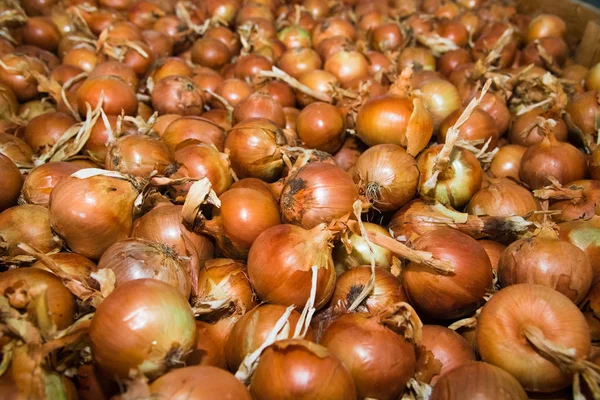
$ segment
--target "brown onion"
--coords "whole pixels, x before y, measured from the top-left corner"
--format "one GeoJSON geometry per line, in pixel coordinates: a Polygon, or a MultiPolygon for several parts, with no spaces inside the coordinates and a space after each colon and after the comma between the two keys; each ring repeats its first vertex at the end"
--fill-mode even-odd
{"type": "Polygon", "coordinates": [[[451,319],[463,317],[475,310],[483,301],[483,297],[492,286],[492,269],[490,261],[484,249],[478,242],[462,232],[448,228],[438,228],[422,235],[414,241],[413,246],[417,250],[431,252],[433,256],[451,263],[454,267],[454,271],[446,275],[437,274],[425,265],[411,262],[403,272],[403,285],[412,305],[426,315],[437,319],[451,319]]]}
{"type": "Polygon", "coordinates": [[[7,133],[0,133],[0,153],[12,160],[17,165],[23,164],[28,165],[32,163],[33,151],[25,141],[14,135],[7,133]]]}
{"type": "MultiPolygon", "coordinates": [[[[511,144],[521,145],[528,147],[542,141],[545,135],[541,128],[536,123],[536,119],[543,118],[547,115],[541,108],[537,108],[516,117],[511,127],[509,135],[509,140],[511,144]]],[[[556,126],[548,127],[548,131],[552,132],[558,141],[567,141],[567,127],[561,117],[553,119],[556,121],[556,126]]]]}
{"type": "Polygon", "coordinates": [[[580,94],[576,94],[567,104],[565,108],[566,113],[565,120],[569,127],[570,132],[578,135],[585,146],[592,149],[595,149],[596,125],[596,117],[600,112],[600,104],[598,97],[600,92],[594,91],[589,91],[580,94]]]}
{"type": "Polygon", "coordinates": [[[498,242],[490,240],[484,240],[486,239],[478,241],[483,247],[487,254],[489,258],[491,263],[492,269],[497,274],[499,261],[506,247],[506,246],[498,242]]]}
{"type": "MultiPolygon", "coordinates": [[[[485,144],[489,141],[489,149],[494,149],[497,145],[499,134],[495,121],[488,113],[481,109],[476,108],[465,122],[459,129],[459,138],[463,140],[470,141],[483,140],[485,144]]],[[[438,141],[442,143],[446,141],[446,135],[448,131],[457,121],[465,109],[457,109],[441,122],[440,129],[438,136],[438,141]]]]}
{"type": "Polygon", "coordinates": [[[214,145],[218,151],[223,151],[223,147],[225,139],[226,133],[222,127],[208,119],[200,117],[192,117],[189,116],[175,119],[165,130],[161,138],[162,140],[173,153],[178,145],[188,139],[194,139],[202,142],[208,145],[214,145]]]}
{"type": "Polygon", "coordinates": [[[531,21],[528,28],[526,38],[527,42],[530,43],[538,39],[546,37],[554,37],[561,38],[565,36],[566,30],[566,24],[559,16],[550,14],[540,14],[531,21]]]}
{"type": "Polygon", "coordinates": [[[420,92],[419,96],[423,102],[424,106],[429,112],[433,121],[434,129],[437,130],[442,122],[454,112],[457,112],[461,104],[461,99],[457,90],[452,83],[442,79],[430,79],[420,83],[416,89],[420,92]]]}
{"type": "Polygon", "coordinates": [[[353,379],[348,370],[337,357],[332,354],[324,347],[306,340],[294,339],[288,339],[276,342],[265,349],[261,356],[251,381],[250,389],[254,398],[266,399],[295,398],[313,398],[351,400],[356,399],[356,389],[353,379]]]}
{"type": "MultiPolygon", "coordinates": [[[[225,348],[228,366],[230,371],[236,371],[245,357],[258,349],[264,342],[273,329],[276,323],[286,311],[286,307],[279,305],[272,305],[266,304],[258,306],[244,314],[234,326],[227,340],[225,348]]],[[[297,311],[293,310],[289,316],[288,321],[290,328],[290,332],[294,332],[301,316],[297,311]]],[[[310,327],[304,339],[310,340],[314,340],[314,333],[310,327]]]]}
{"type": "Polygon", "coordinates": [[[401,70],[409,66],[418,71],[423,70],[431,71],[435,70],[436,63],[435,58],[429,49],[420,47],[407,47],[402,50],[398,59],[398,68],[401,70]]]}
{"type": "Polygon", "coordinates": [[[311,229],[321,223],[328,223],[353,211],[353,204],[359,197],[358,189],[350,175],[337,165],[325,162],[315,162],[305,166],[290,180],[286,184],[281,193],[280,207],[284,222],[297,224],[307,229],[311,229]]]}
{"type": "Polygon", "coordinates": [[[289,49],[283,53],[277,64],[279,68],[294,78],[298,78],[305,73],[311,71],[323,68],[323,63],[318,53],[314,50],[310,48],[295,48],[293,49],[289,49]]]}
{"type": "Polygon", "coordinates": [[[197,40],[194,44],[191,50],[192,61],[196,64],[208,67],[214,69],[218,69],[220,68],[230,61],[232,55],[227,45],[217,39],[204,37],[197,40]]]}
{"type": "Polygon", "coordinates": [[[462,366],[476,360],[475,354],[470,344],[460,335],[454,331],[445,327],[437,325],[424,325],[422,328],[422,339],[421,343],[427,350],[431,351],[433,355],[442,365],[439,373],[431,381],[431,385],[435,387],[437,382],[446,374],[454,369],[462,366]]]}
{"type": "Polygon", "coordinates": [[[138,105],[138,101],[133,90],[128,84],[119,78],[111,76],[102,76],[104,77],[89,78],[81,85],[77,91],[77,105],[80,115],[85,116],[87,109],[87,104],[94,110],[102,100],[102,108],[107,115],[119,115],[123,113],[126,115],[136,115],[138,105]]]}
{"type": "Polygon", "coordinates": [[[325,63],[323,69],[336,77],[343,86],[355,80],[368,78],[369,72],[369,67],[367,59],[363,54],[356,51],[340,51],[328,58],[325,63]]]}
{"type": "Polygon", "coordinates": [[[321,102],[311,103],[301,111],[296,120],[296,129],[298,136],[304,143],[306,148],[312,148],[330,153],[332,154],[341,147],[345,137],[345,120],[340,110],[336,106],[321,102]]]}
{"type": "Polygon", "coordinates": [[[345,140],[342,146],[334,155],[334,159],[338,165],[347,171],[355,165],[359,158],[366,148],[366,146],[355,136],[349,135],[345,140]]]}
{"type": "MultiPolygon", "coordinates": [[[[76,253],[70,253],[60,252],[62,253],[48,254],[47,256],[52,262],[59,266],[60,269],[70,275],[76,277],[91,287],[96,289],[98,286],[98,282],[90,275],[98,270],[97,265],[92,261],[76,253]]],[[[31,265],[31,268],[38,268],[55,274],[43,261],[38,261],[31,265]]]]}
{"type": "Polygon", "coordinates": [[[59,180],[69,176],[82,168],[68,162],[50,162],[41,165],[33,169],[27,176],[23,184],[22,195],[26,203],[40,205],[47,207],[49,202],[51,192],[53,188],[59,180]]]}
{"type": "Polygon", "coordinates": [[[527,150],[526,146],[514,145],[509,144],[500,148],[494,157],[488,170],[491,175],[497,178],[511,178],[518,181],[519,179],[519,172],[521,160],[523,155],[527,150]]]}
{"type": "Polygon", "coordinates": [[[269,93],[255,92],[238,103],[234,109],[233,116],[235,122],[241,122],[253,118],[264,118],[273,122],[282,128],[285,126],[285,115],[282,107],[269,93]]]}
{"type": "Polygon", "coordinates": [[[590,336],[585,318],[574,303],[566,297],[553,289],[544,286],[531,284],[516,284],[505,288],[498,292],[485,304],[477,321],[477,342],[482,359],[503,369],[515,377],[526,390],[538,392],[554,392],[572,384],[572,374],[560,368],[547,358],[531,340],[546,340],[565,349],[570,349],[572,357],[579,360],[587,356],[590,348],[590,336]]]}
{"type": "MultiPolygon", "coordinates": [[[[251,85],[240,79],[231,78],[233,79],[226,79],[217,86],[215,93],[224,98],[230,106],[234,107],[254,92],[251,85]]],[[[212,107],[223,107],[219,100],[213,99],[211,103],[212,107]]]]}
{"type": "Polygon", "coordinates": [[[13,161],[4,155],[0,153],[0,169],[2,173],[0,176],[0,185],[3,189],[0,195],[0,212],[4,211],[4,210],[17,204],[17,201],[21,192],[21,187],[24,185],[23,178],[20,171],[13,161]]]}
{"type": "Polygon", "coordinates": [[[592,285],[595,285],[600,279],[600,246],[599,239],[600,218],[595,216],[588,220],[582,220],[563,222],[558,225],[558,232],[560,239],[570,242],[576,246],[586,254],[593,271],[593,278],[592,285]]]}
{"type": "Polygon", "coordinates": [[[183,362],[194,347],[196,330],[193,313],[186,299],[173,287],[163,282],[153,279],[138,279],[125,283],[114,290],[97,308],[91,323],[89,334],[94,359],[100,369],[110,376],[128,378],[131,368],[137,368],[143,374],[150,377],[159,375],[183,362]]]}
{"type": "Polygon", "coordinates": [[[383,400],[389,400],[397,398],[403,391],[408,381],[414,375],[416,360],[414,347],[402,337],[382,324],[377,317],[362,313],[343,314],[331,323],[324,333],[320,343],[341,360],[348,369],[353,377],[357,388],[358,398],[375,398],[383,400]]]}
{"type": "Polygon", "coordinates": [[[158,81],[153,88],[151,97],[153,108],[161,114],[195,115],[199,115],[203,112],[204,100],[202,93],[195,85],[191,79],[184,76],[174,75],[176,76],[168,76],[158,81]]]}
{"type": "Polygon", "coordinates": [[[438,60],[438,69],[444,76],[449,77],[456,67],[462,64],[466,64],[472,62],[472,58],[468,50],[460,48],[462,49],[451,50],[442,54],[438,60]]]}
{"type": "Polygon", "coordinates": [[[38,94],[38,88],[37,81],[31,71],[44,75],[46,74],[46,68],[42,61],[36,58],[30,57],[17,53],[3,55],[0,59],[9,69],[0,66],[0,83],[10,88],[14,93],[20,102],[24,102],[34,99],[38,94]]]}
{"type": "Polygon", "coordinates": [[[171,166],[172,162],[168,147],[158,138],[154,138],[146,135],[139,134],[137,135],[126,135],[119,138],[111,145],[105,161],[105,166],[107,170],[112,170],[136,176],[148,176],[153,173],[160,175],[164,175],[171,166]]]}
{"type": "Polygon", "coordinates": [[[515,216],[525,216],[537,210],[539,205],[531,192],[518,184],[508,179],[504,178],[502,179],[490,179],[485,181],[479,191],[474,194],[466,208],[467,213],[474,215],[488,215],[502,217],[515,216]]]}
{"type": "Polygon", "coordinates": [[[213,325],[206,322],[196,320],[196,345],[186,362],[186,366],[201,365],[214,366],[226,370],[227,366],[224,347],[224,342],[213,331],[213,325]]]}
{"type": "Polygon", "coordinates": [[[519,382],[510,374],[504,370],[493,365],[482,362],[472,362],[463,364],[452,371],[446,374],[438,380],[431,395],[431,400],[442,400],[471,398],[492,399],[504,395],[506,399],[523,400],[527,400],[529,397],[519,382]]]}
{"type": "Polygon", "coordinates": [[[10,256],[10,257],[27,253],[17,247],[21,242],[29,245],[44,253],[54,252],[58,250],[62,247],[62,242],[55,236],[50,227],[50,217],[47,208],[37,205],[24,204],[9,208],[0,213],[0,254],[10,256]]]}
{"type": "Polygon", "coordinates": [[[596,90],[600,90],[600,63],[591,67],[585,79],[585,88],[591,91],[596,90]]]}
{"type": "Polygon", "coordinates": [[[24,138],[27,143],[33,150],[37,154],[43,154],[50,150],[67,129],[74,125],[77,121],[69,115],[59,112],[51,112],[33,118],[26,126],[24,134],[24,138]]]}
{"type": "Polygon", "coordinates": [[[530,43],[520,52],[520,61],[521,65],[527,65],[532,64],[543,67],[552,68],[559,68],[565,63],[569,49],[567,44],[562,38],[550,37],[538,38],[535,42],[530,43]]]}

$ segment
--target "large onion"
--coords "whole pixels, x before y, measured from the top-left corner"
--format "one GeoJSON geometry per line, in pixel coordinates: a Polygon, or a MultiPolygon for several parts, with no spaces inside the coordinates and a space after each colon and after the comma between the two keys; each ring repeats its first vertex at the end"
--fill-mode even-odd
{"type": "Polygon", "coordinates": [[[383,144],[374,146],[366,150],[358,159],[355,166],[350,171],[354,181],[364,192],[375,208],[381,211],[395,211],[415,196],[417,188],[419,173],[415,159],[401,147],[393,144],[383,144]]]}
{"type": "Polygon", "coordinates": [[[437,258],[450,262],[454,267],[454,271],[446,275],[437,274],[425,265],[411,262],[403,272],[403,285],[412,305],[426,315],[437,319],[451,319],[463,317],[476,309],[483,301],[483,297],[492,286],[492,269],[489,258],[481,245],[475,240],[463,233],[449,228],[441,228],[425,233],[414,241],[413,247],[418,250],[430,252],[437,258]]]}
{"type": "Polygon", "coordinates": [[[27,253],[17,247],[21,242],[32,246],[44,253],[48,253],[58,250],[62,247],[62,243],[53,233],[50,226],[50,216],[47,208],[42,206],[25,204],[9,208],[0,213],[0,255],[14,256],[27,253]]]}
{"type": "Polygon", "coordinates": [[[431,385],[435,386],[439,379],[452,370],[463,365],[476,360],[472,346],[460,335],[454,331],[445,327],[437,325],[424,325],[422,328],[422,339],[421,343],[427,350],[431,351],[434,357],[442,363],[442,365],[438,375],[434,376],[431,381],[431,385]]]}
{"type": "Polygon", "coordinates": [[[343,315],[332,322],[323,334],[320,343],[341,360],[349,370],[355,382],[359,399],[368,397],[384,400],[396,399],[403,391],[408,381],[414,375],[416,360],[415,351],[412,345],[402,337],[382,324],[377,317],[362,313],[354,313],[343,315]]]}
{"type": "Polygon", "coordinates": [[[108,268],[114,272],[116,280],[114,287],[118,287],[128,281],[147,278],[160,280],[176,288],[185,298],[189,297],[191,288],[189,264],[169,247],[163,244],[159,244],[145,239],[131,238],[114,243],[104,252],[98,263],[98,269],[108,268]]]}
{"type": "Polygon", "coordinates": [[[491,179],[484,182],[481,189],[472,197],[466,209],[469,214],[477,215],[506,216],[518,215],[519,216],[524,216],[538,209],[538,204],[530,191],[510,180],[506,179],[491,179]]]}
{"type": "Polygon", "coordinates": [[[323,224],[309,230],[293,225],[283,224],[271,227],[259,235],[252,245],[248,257],[248,273],[253,286],[261,298],[267,302],[300,308],[304,306],[309,297],[312,283],[312,267],[317,266],[317,287],[314,308],[321,308],[329,299],[333,293],[336,275],[331,255],[330,242],[333,234],[323,224]]]}
{"type": "Polygon", "coordinates": [[[270,346],[262,353],[251,382],[251,394],[256,398],[265,400],[286,398],[307,399],[332,399],[349,400],[356,399],[356,389],[353,379],[348,370],[337,357],[332,354],[324,347],[306,340],[289,339],[279,341],[270,346]]]}
{"type": "Polygon", "coordinates": [[[181,365],[195,345],[196,328],[192,311],[186,299],[172,286],[154,279],[138,279],[124,283],[113,291],[98,307],[92,320],[89,333],[94,359],[98,366],[108,375],[125,379],[129,377],[130,371],[136,368],[142,373],[150,377],[158,376],[173,367],[181,365]]]}
{"type": "Polygon", "coordinates": [[[477,342],[482,359],[503,369],[515,377],[526,390],[538,392],[553,392],[569,386],[572,381],[572,373],[560,368],[547,358],[545,351],[540,348],[545,340],[570,351],[570,356],[579,361],[588,355],[590,348],[590,336],[585,318],[572,301],[555,290],[544,286],[531,284],[516,284],[505,288],[494,295],[484,306],[478,319],[477,330],[477,342]]]}
{"type": "Polygon", "coordinates": [[[299,171],[284,187],[281,196],[280,205],[282,216],[285,222],[296,224],[308,229],[313,228],[321,223],[328,223],[353,211],[353,203],[359,198],[358,188],[354,183],[351,176],[340,167],[330,163],[318,162],[308,164],[299,171]]]}
{"type": "Polygon", "coordinates": [[[98,175],[81,179],[72,176],[61,180],[57,183],[52,191],[49,204],[50,216],[50,223],[55,232],[65,240],[70,249],[93,260],[97,260],[110,245],[129,236],[133,222],[134,202],[138,195],[138,191],[130,181],[116,177],[98,175]]]}

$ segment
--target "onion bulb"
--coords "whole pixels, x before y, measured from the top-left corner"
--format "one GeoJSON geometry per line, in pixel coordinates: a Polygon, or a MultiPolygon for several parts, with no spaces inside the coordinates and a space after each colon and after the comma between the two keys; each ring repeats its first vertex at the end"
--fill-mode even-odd
{"type": "MultiPolygon", "coordinates": [[[[336,246],[333,253],[334,260],[336,264],[336,270],[339,274],[347,269],[351,269],[363,265],[367,265],[371,263],[371,250],[365,239],[360,235],[350,231],[347,241],[336,246]]],[[[377,245],[372,244],[373,254],[375,261],[375,265],[384,269],[389,269],[393,261],[393,253],[386,249],[377,245]]],[[[363,222],[363,226],[367,232],[376,232],[381,235],[390,236],[389,232],[384,228],[376,224],[368,222],[363,222]]]]}
{"type": "Polygon", "coordinates": [[[50,162],[39,166],[33,169],[26,177],[22,190],[23,198],[26,203],[40,205],[47,207],[49,202],[50,195],[53,188],[59,180],[69,176],[82,168],[80,168],[73,163],[60,161],[62,162],[50,162]]]}
{"type": "Polygon", "coordinates": [[[558,230],[559,238],[569,242],[576,246],[585,253],[592,268],[593,276],[592,285],[595,285],[600,279],[600,217],[595,216],[588,220],[580,220],[563,222],[558,225],[558,230]]]}
{"type": "Polygon", "coordinates": [[[29,245],[44,253],[48,253],[59,250],[62,246],[61,240],[55,236],[50,227],[50,221],[51,217],[47,208],[37,205],[24,204],[9,208],[0,213],[0,255],[5,255],[11,257],[27,253],[17,247],[21,242],[29,245]]]}
{"type": "Polygon", "coordinates": [[[430,385],[435,386],[439,379],[452,370],[463,365],[476,360],[475,354],[471,345],[459,334],[452,330],[442,326],[436,325],[424,325],[422,328],[422,339],[421,343],[427,350],[431,351],[434,357],[442,363],[442,365],[438,375],[434,376],[430,385]]]}
{"type": "Polygon", "coordinates": [[[419,96],[423,104],[430,114],[433,122],[434,130],[438,129],[440,125],[447,117],[460,108],[461,104],[461,99],[455,86],[447,80],[434,78],[426,80],[414,88],[420,92],[419,96]]]}
{"type": "Polygon", "coordinates": [[[89,334],[94,359],[101,370],[108,375],[128,379],[131,369],[137,369],[143,374],[149,377],[155,377],[176,366],[180,365],[194,348],[196,330],[193,312],[186,299],[173,286],[154,279],[138,279],[125,283],[114,290],[98,307],[92,319],[89,334]]]}
{"type": "Polygon", "coordinates": [[[509,144],[500,148],[494,157],[491,163],[488,171],[493,177],[500,178],[511,178],[518,181],[519,179],[519,172],[521,160],[524,153],[526,152],[527,148],[523,146],[509,144]]]}
{"type": "Polygon", "coordinates": [[[0,169],[2,173],[0,177],[0,185],[3,189],[0,195],[0,212],[1,212],[10,207],[16,205],[18,199],[24,182],[20,171],[13,161],[6,156],[0,153],[0,169]]]}
{"type": "Polygon", "coordinates": [[[138,134],[121,136],[112,143],[105,160],[105,169],[112,170],[131,175],[145,177],[149,176],[153,173],[160,175],[164,175],[169,173],[172,162],[168,147],[158,138],[154,138],[146,135],[138,134]]]}
{"type": "Polygon", "coordinates": [[[538,204],[532,193],[528,190],[514,182],[506,178],[504,179],[491,179],[484,182],[481,189],[472,197],[466,209],[469,214],[476,215],[487,215],[503,217],[512,216],[525,216],[537,210],[538,204]]]}

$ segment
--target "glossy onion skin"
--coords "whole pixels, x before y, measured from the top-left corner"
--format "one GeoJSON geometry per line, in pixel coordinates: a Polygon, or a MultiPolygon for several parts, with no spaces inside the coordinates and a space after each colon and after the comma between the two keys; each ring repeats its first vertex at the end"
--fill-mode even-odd
{"type": "Polygon", "coordinates": [[[355,385],[353,379],[348,370],[337,357],[333,355],[324,347],[306,340],[292,339],[275,342],[262,353],[256,370],[252,378],[250,389],[254,398],[264,400],[297,399],[301,400],[326,399],[353,400],[357,398],[355,385]]]}
{"type": "Polygon", "coordinates": [[[590,335],[585,318],[574,303],[566,297],[553,289],[544,286],[531,284],[516,284],[507,287],[498,292],[485,304],[478,319],[477,332],[477,341],[481,357],[485,361],[500,367],[514,376],[526,390],[540,392],[555,392],[572,384],[572,375],[564,372],[533,349],[525,339],[522,332],[524,327],[531,326],[539,328],[543,333],[546,339],[565,348],[572,349],[576,358],[581,359],[589,353],[590,345],[590,335]]]}
{"type": "Polygon", "coordinates": [[[219,368],[211,366],[192,366],[174,370],[160,377],[150,385],[151,393],[161,399],[178,400],[211,400],[215,399],[232,400],[251,400],[251,397],[244,385],[230,373],[219,368]]]}
{"type": "Polygon", "coordinates": [[[93,355],[98,366],[110,376],[116,376],[127,379],[131,368],[138,368],[149,377],[160,375],[165,372],[172,362],[180,362],[181,360],[168,360],[172,357],[186,355],[194,348],[196,330],[193,312],[186,299],[173,287],[163,282],[152,279],[140,279],[127,282],[117,288],[98,306],[90,327],[90,337],[93,355]]]}
{"type": "Polygon", "coordinates": [[[432,352],[435,358],[441,362],[442,366],[438,375],[434,376],[430,382],[433,387],[439,379],[447,373],[456,368],[476,360],[476,357],[472,347],[461,335],[452,330],[442,326],[436,325],[424,325],[422,329],[423,336],[421,344],[428,350],[432,352]]]}
{"type": "Polygon", "coordinates": [[[62,243],[55,235],[52,231],[50,225],[50,215],[47,208],[38,205],[24,204],[9,208],[0,213],[0,243],[2,243],[0,250],[0,254],[10,256],[14,256],[26,253],[18,247],[18,243],[25,243],[30,245],[45,253],[47,253],[58,250],[62,247],[62,243]]]}
{"type": "Polygon", "coordinates": [[[343,315],[337,319],[327,328],[322,337],[320,343],[341,360],[348,369],[354,378],[359,398],[369,397],[384,400],[396,399],[403,391],[409,379],[414,375],[416,359],[414,348],[404,338],[379,323],[377,318],[363,313],[352,313],[343,315]]]}
{"type": "Polygon", "coordinates": [[[430,400],[461,400],[465,399],[494,400],[527,400],[529,397],[525,391],[514,377],[502,369],[487,363],[479,362],[473,362],[460,366],[439,379],[432,392],[430,400]]]}
{"type": "Polygon", "coordinates": [[[35,168],[29,173],[25,179],[22,190],[23,198],[27,203],[41,205],[47,207],[49,202],[50,195],[53,188],[60,179],[70,176],[81,168],[76,165],[69,162],[59,161],[61,162],[51,162],[43,164],[35,168]]]}
{"type": "Polygon", "coordinates": [[[405,270],[403,276],[404,289],[415,308],[430,317],[442,319],[451,319],[463,317],[475,310],[482,302],[487,289],[492,288],[492,268],[489,258],[481,245],[475,240],[463,233],[449,228],[439,228],[424,234],[414,241],[413,245],[415,249],[432,253],[434,257],[450,262],[455,268],[454,272],[447,275],[438,275],[429,268],[423,265],[411,262],[405,270]]]}
{"type": "Polygon", "coordinates": [[[469,214],[476,215],[486,215],[502,217],[515,216],[524,216],[538,209],[538,204],[532,193],[527,189],[508,179],[500,179],[484,182],[480,190],[476,192],[467,205],[466,210],[469,214]]]}

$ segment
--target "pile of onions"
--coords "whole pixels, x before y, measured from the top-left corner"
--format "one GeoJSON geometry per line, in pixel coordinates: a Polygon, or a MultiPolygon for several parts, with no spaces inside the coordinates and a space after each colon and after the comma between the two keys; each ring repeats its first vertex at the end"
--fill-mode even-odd
{"type": "Polygon", "coordinates": [[[173,286],[187,299],[190,295],[191,286],[189,264],[168,246],[139,238],[132,238],[116,242],[105,250],[98,263],[98,269],[108,268],[114,272],[116,280],[114,287],[118,287],[128,281],[147,278],[160,280],[173,286]]]}
{"type": "Polygon", "coordinates": [[[152,377],[161,375],[169,369],[181,365],[194,347],[196,331],[193,313],[187,301],[178,290],[166,283],[153,279],[137,279],[125,283],[116,288],[98,307],[92,320],[89,333],[94,360],[104,373],[125,379],[129,377],[130,370],[137,367],[144,375],[152,377]]]}
{"type": "Polygon", "coordinates": [[[477,342],[480,354],[483,360],[499,367],[513,375],[526,390],[536,392],[554,392],[570,385],[574,375],[569,371],[569,365],[583,360],[588,354],[591,346],[590,335],[586,321],[583,315],[572,301],[555,290],[544,286],[531,284],[516,284],[507,287],[495,294],[483,307],[477,323],[477,342]],[[559,366],[553,362],[556,352],[555,347],[569,350],[568,359],[574,360],[559,366]]]}
{"type": "Polygon", "coordinates": [[[356,390],[353,378],[348,370],[341,361],[324,347],[307,340],[290,339],[279,341],[270,346],[262,353],[251,382],[250,390],[254,398],[267,399],[282,398],[289,397],[335,399],[351,400],[356,398],[356,390]]]}
{"type": "Polygon", "coordinates": [[[314,305],[316,309],[323,307],[332,296],[335,286],[336,275],[331,254],[330,243],[333,233],[326,228],[324,223],[309,230],[295,225],[282,224],[271,227],[260,234],[253,244],[248,255],[248,274],[253,287],[261,298],[270,303],[289,306],[293,305],[298,308],[303,307],[309,298],[312,284],[313,274],[312,267],[316,265],[316,294],[314,305]]]}
{"type": "Polygon", "coordinates": [[[348,369],[354,380],[359,398],[367,398],[390,399],[398,397],[404,390],[408,381],[415,374],[416,357],[414,348],[407,340],[381,323],[378,318],[369,314],[359,313],[343,314],[331,323],[323,334],[320,344],[326,347],[333,355],[337,356],[348,369]]]}
{"type": "Polygon", "coordinates": [[[430,252],[435,257],[451,263],[454,267],[454,272],[443,275],[422,264],[410,262],[403,273],[403,285],[410,302],[417,310],[430,317],[440,319],[454,319],[466,316],[483,303],[483,298],[487,290],[492,289],[492,269],[490,261],[484,249],[476,240],[461,232],[448,228],[440,228],[426,233],[415,240],[412,246],[417,250],[430,252]],[[437,294],[432,297],[431,293],[437,294]]]}
{"type": "Polygon", "coordinates": [[[287,183],[281,192],[280,206],[283,222],[298,224],[307,229],[311,229],[322,223],[328,223],[353,211],[353,203],[359,198],[358,189],[350,175],[341,168],[334,164],[323,162],[309,163],[297,172],[287,183]]]}

